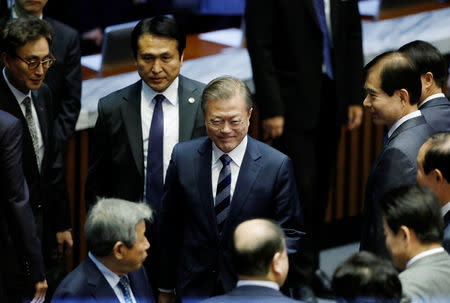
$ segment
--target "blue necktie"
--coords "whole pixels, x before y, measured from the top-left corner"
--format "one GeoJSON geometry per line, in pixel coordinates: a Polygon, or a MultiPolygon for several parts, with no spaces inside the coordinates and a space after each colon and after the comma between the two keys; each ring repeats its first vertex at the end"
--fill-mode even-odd
{"type": "Polygon", "coordinates": [[[383,145],[385,145],[388,141],[389,137],[388,134],[386,134],[383,140],[383,145]]]}
{"type": "Polygon", "coordinates": [[[216,194],[215,205],[215,211],[219,233],[221,233],[224,223],[228,215],[230,204],[230,197],[231,177],[231,173],[230,166],[231,158],[227,154],[223,154],[220,158],[223,165],[219,175],[216,194]]]}
{"type": "Polygon", "coordinates": [[[131,296],[129,284],[127,276],[125,276],[125,275],[121,277],[119,281],[118,286],[122,292],[124,300],[125,303],[133,303],[132,297],[131,296]]]}
{"type": "Polygon", "coordinates": [[[322,50],[323,54],[323,58],[326,68],[326,73],[330,79],[334,79],[333,74],[332,62],[331,55],[331,43],[328,31],[326,20],[323,0],[313,0],[314,6],[317,16],[319,24],[322,34],[323,44],[323,48],[322,50]]]}
{"type": "Polygon", "coordinates": [[[165,98],[162,94],[159,94],[154,97],[155,103],[149,134],[147,156],[146,179],[146,200],[156,213],[160,211],[161,200],[163,192],[163,147],[164,125],[164,118],[163,114],[162,103],[165,98]]]}

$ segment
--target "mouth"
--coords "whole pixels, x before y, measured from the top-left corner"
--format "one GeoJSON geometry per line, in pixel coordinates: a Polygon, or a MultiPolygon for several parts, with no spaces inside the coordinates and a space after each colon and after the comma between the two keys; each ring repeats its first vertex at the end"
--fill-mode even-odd
{"type": "Polygon", "coordinates": [[[164,78],[150,78],[150,81],[153,83],[159,84],[163,82],[164,80],[164,78]]]}

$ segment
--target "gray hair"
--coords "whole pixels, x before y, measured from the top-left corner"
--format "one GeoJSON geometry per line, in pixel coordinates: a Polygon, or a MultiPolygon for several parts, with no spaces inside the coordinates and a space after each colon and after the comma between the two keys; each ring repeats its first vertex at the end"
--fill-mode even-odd
{"type": "Polygon", "coordinates": [[[206,86],[203,91],[202,98],[202,110],[204,114],[206,112],[207,104],[209,100],[220,100],[222,101],[229,100],[235,96],[239,95],[244,98],[247,106],[247,112],[251,109],[253,105],[252,99],[252,95],[249,89],[245,83],[238,79],[234,77],[230,76],[224,76],[211,80],[206,86]]]}
{"type": "Polygon", "coordinates": [[[108,199],[101,199],[90,209],[85,225],[85,231],[88,249],[96,256],[101,257],[109,255],[112,251],[115,244],[119,241],[123,242],[128,248],[132,248],[137,239],[136,225],[143,220],[151,220],[152,215],[152,211],[147,204],[131,202],[119,199],[110,198],[108,199]]]}

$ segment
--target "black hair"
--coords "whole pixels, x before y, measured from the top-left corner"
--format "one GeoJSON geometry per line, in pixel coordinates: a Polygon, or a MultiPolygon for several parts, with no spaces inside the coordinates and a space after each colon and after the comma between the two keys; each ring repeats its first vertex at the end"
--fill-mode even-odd
{"type": "Polygon", "coordinates": [[[390,262],[375,255],[369,252],[362,251],[352,255],[348,259],[338,266],[333,275],[332,281],[332,285],[334,292],[337,297],[347,299],[344,301],[359,302],[369,301],[374,303],[383,302],[400,302],[402,295],[402,286],[397,271],[390,262]],[[370,300],[363,300],[363,298],[370,298],[370,300]]]}
{"type": "Polygon", "coordinates": [[[443,219],[441,213],[441,207],[436,195],[431,189],[418,185],[405,185],[391,190],[384,195],[379,202],[383,217],[385,218],[387,224],[392,231],[397,234],[401,226],[405,226],[413,230],[420,242],[424,244],[437,243],[441,243],[443,238],[443,219]]]}
{"type": "Polygon", "coordinates": [[[432,73],[437,86],[441,88],[444,88],[448,74],[446,58],[441,54],[437,48],[430,44],[424,41],[416,40],[402,46],[399,51],[409,56],[416,65],[418,70],[421,75],[425,74],[428,72],[432,73]]]}
{"type": "Polygon", "coordinates": [[[423,162],[423,167],[425,174],[429,174],[431,170],[436,169],[440,170],[445,180],[450,183],[450,132],[442,132],[434,135],[427,140],[426,144],[430,145],[429,149],[426,152],[423,162]]]}
{"type": "Polygon", "coordinates": [[[42,36],[46,39],[50,47],[52,40],[52,28],[49,23],[34,16],[27,16],[29,17],[18,18],[14,18],[8,21],[1,32],[1,41],[0,45],[1,51],[15,57],[17,49],[23,46],[29,42],[33,42],[39,40],[42,36]]]}
{"type": "Polygon", "coordinates": [[[141,20],[135,27],[132,32],[131,37],[131,45],[133,52],[134,57],[137,58],[138,46],[138,40],[142,35],[146,34],[173,39],[177,40],[177,46],[180,58],[181,57],[186,46],[186,37],[185,33],[177,22],[174,18],[162,15],[163,16],[157,16],[141,20]]]}
{"type": "Polygon", "coordinates": [[[402,53],[393,51],[388,51],[377,56],[365,66],[365,78],[372,68],[379,64],[381,65],[380,70],[380,84],[381,88],[387,95],[392,96],[396,90],[406,89],[410,96],[410,104],[417,104],[420,100],[422,86],[421,85],[420,74],[414,62],[406,55],[402,53]]]}

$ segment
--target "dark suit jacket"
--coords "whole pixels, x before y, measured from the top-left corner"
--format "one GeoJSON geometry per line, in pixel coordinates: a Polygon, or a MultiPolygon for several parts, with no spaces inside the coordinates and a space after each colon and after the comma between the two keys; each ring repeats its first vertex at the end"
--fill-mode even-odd
{"type": "MultiPolygon", "coordinates": [[[[108,282],[91,259],[88,256],[84,261],[75,268],[61,283],[56,290],[52,298],[52,302],[91,303],[95,302],[112,303],[119,303],[118,299],[108,282]]],[[[137,303],[150,303],[155,302],[151,290],[150,284],[144,269],[142,268],[128,274],[131,288],[137,303]]]]}
{"type": "Polygon", "coordinates": [[[217,228],[212,191],[211,170],[212,144],[210,138],[204,137],[175,145],[167,173],[161,218],[161,251],[160,288],[171,289],[177,286],[179,294],[184,297],[208,297],[212,295],[218,277],[225,291],[229,291],[235,286],[236,277],[232,270],[230,244],[234,228],[243,221],[254,218],[268,218],[277,221],[285,231],[287,238],[288,253],[296,253],[299,236],[298,232],[301,221],[300,204],[293,174],[292,162],[287,156],[263,143],[248,137],[248,143],[232,198],[230,212],[220,237],[217,228]]]}
{"type": "Polygon", "coordinates": [[[432,127],[435,132],[439,132],[450,131],[450,102],[447,98],[443,97],[439,97],[429,101],[424,104],[419,108],[427,123],[432,127]]]}
{"type": "MultiPolygon", "coordinates": [[[[86,200],[90,205],[95,201],[97,196],[122,198],[131,201],[139,201],[143,199],[144,181],[144,170],[143,145],[140,107],[142,82],[140,80],[99,100],[98,117],[95,128],[95,134],[93,143],[94,157],[88,173],[86,184],[86,200]]],[[[205,130],[200,103],[201,95],[204,85],[199,82],[180,76],[179,81],[179,142],[205,135],[205,130]],[[187,101],[192,96],[196,101],[192,104],[187,101]]],[[[152,205],[157,214],[160,205],[152,205]]]]}
{"type": "MultiPolygon", "coordinates": [[[[64,150],[74,131],[80,110],[81,106],[81,75],[80,46],[78,34],[74,29],[62,23],[50,18],[44,16],[44,20],[48,22],[53,28],[53,39],[50,48],[50,52],[55,56],[56,60],[55,64],[49,69],[46,75],[45,82],[52,90],[53,100],[53,105],[52,110],[54,111],[55,123],[53,132],[55,137],[55,142],[64,150]]],[[[7,10],[2,16],[0,20],[0,28],[4,27],[11,17],[11,11],[7,10]]]]}
{"type": "MultiPolygon", "coordinates": [[[[45,275],[40,241],[37,236],[34,218],[29,202],[28,190],[22,168],[22,125],[20,121],[4,111],[0,111],[0,241],[4,247],[0,250],[0,259],[2,263],[0,271],[0,275],[4,279],[13,279],[17,276],[13,272],[18,269],[33,283],[44,280],[45,275]],[[21,264],[12,264],[13,261],[17,261],[21,264]]],[[[8,281],[10,284],[15,282],[8,281]]]]}
{"type": "Polygon", "coordinates": [[[201,302],[204,303],[222,303],[235,302],[239,303],[250,302],[265,302],[270,303],[268,302],[278,303],[276,302],[285,303],[293,303],[295,302],[300,303],[301,301],[294,300],[284,295],[279,291],[268,287],[247,285],[245,286],[237,287],[232,290],[224,295],[213,297],[201,302]]]}
{"type": "MultiPolygon", "coordinates": [[[[246,25],[247,45],[251,60],[256,93],[256,102],[260,110],[262,120],[278,115],[284,115],[286,120],[285,129],[294,131],[311,129],[317,126],[320,112],[320,94],[322,90],[322,36],[312,0],[293,1],[289,0],[247,0],[246,13],[246,25]]],[[[336,117],[339,123],[346,119],[347,108],[349,104],[360,104],[362,100],[363,74],[363,62],[360,17],[356,1],[330,0],[331,23],[333,47],[332,51],[334,74],[336,89],[336,100],[328,100],[336,106],[336,117]]]]}
{"type": "Polygon", "coordinates": [[[399,126],[393,133],[384,146],[374,163],[366,183],[364,207],[362,231],[360,249],[370,251],[378,255],[389,257],[389,254],[386,248],[381,216],[379,209],[378,202],[381,197],[390,190],[402,185],[412,184],[416,184],[416,180],[417,170],[416,165],[418,152],[422,144],[432,135],[433,131],[422,116],[408,120],[399,126]]]}
{"type": "Polygon", "coordinates": [[[444,236],[442,245],[447,252],[450,253],[450,212],[447,212],[444,217],[444,236]]]}
{"type": "MultiPolygon", "coordinates": [[[[0,109],[10,113],[22,122],[23,130],[23,168],[25,177],[29,188],[30,202],[34,214],[42,213],[43,217],[43,227],[44,231],[43,236],[44,251],[47,251],[56,242],[55,237],[55,232],[69,229],[71,227],[69,203],[66,197],[65,177],[62,170],[54,164],[61,154],[55,147],[53,135],[54,116],[51,110],[52,106],[52,96],[49,88],[44,84],[37,90],[32,92],[32,98],[37,114],[45,148],[44,156],[42,161],[41,172],[39,172],[30,132],[29,132],[26,120],[17,101],[5,81],[3,75],[0,78],[0,109]]],[[[44,255],[51,252],[48,251],[44,255]]]]}

